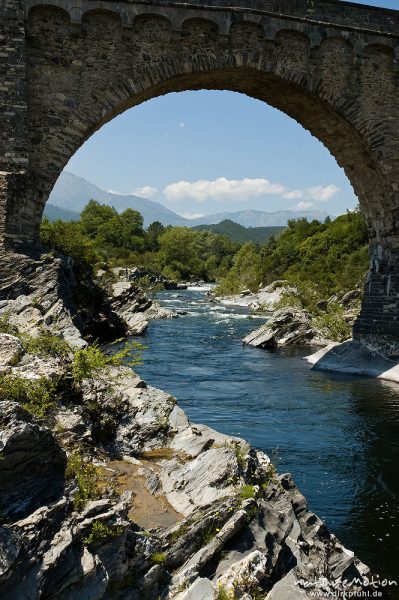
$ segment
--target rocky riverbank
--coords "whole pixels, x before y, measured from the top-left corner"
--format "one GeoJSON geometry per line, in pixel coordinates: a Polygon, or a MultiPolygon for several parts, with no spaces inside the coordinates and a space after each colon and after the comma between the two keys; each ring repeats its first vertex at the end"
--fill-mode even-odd
{"type": "MultiPolygon", "coordinates": [[[[7,314],[3,313],[2,330],[9,326],[12,333],[1,333],[0,468],[0,596],[6,600],[46,598],[51,599],[176,600],[267,599],[310,598],[316,589],[327,593],[347,590],[349,582],[367,575],[370,571],[329,532],[321,520],[307,509],[306,501],[288,474],[277,475],[267,456],[249,446],[244,440],[223,435],[205,426],[192,424],[171,396],[144,383],[129,367],[110,362],[98,369],[95,361],[76,324],[79,314],[71,294],[62,296],[62,291],[70,289],[66,275],[63,288],[54,286],[65,272],[63,259],[18,259],[36,269],[36,274],[23,289],[23,275],[2,290],[7,299],[7,314]],[[40,308],[32,307],[32,294],[40,292],[37,274],[54,285],[37,300],[40,308]],[[30,300],[24,311],[13,313],[14,304],[21,295],[30,300]],[[75,350],[56,341],[51,332],[74,341],[75,350]],[[22,313],[36,317],[21,329],[17,323],[22,313]],[[58,302],[60,319],[45,318],[58,302]]],[[[361,589],[354,583],[349,590],[361,589]]]]}
{"type": "Polygon", "coordinates": [[[251,290],[242,290],[239,294],[227,296],[217,296],[217,301],[224,305],[232,305],[246,307],[254,311],[267,312],[273,312],[281,300],[283,295],[287,291],[286,282],[284,281],[276,281],[271,284],[262,288],[257,292],[251,292],[251,290]]]}
{"type": "Polygon", "coordinates": [[[266,323],[246,336],[243,340],[244,344],[262,348],[271,349],[278,347],[295,345],[310,346],[320,346],[324,347],[336,342],[342,342],[351,337],[351,329],[359,311],[360,292],[356,290],[345,294],[340,297],[335,296],[324,301],[310,303],[309,309],[300,308],[303,301],[297,291],[290,289],[288,293],[286,288],[277,287],[280,282],[276,282],[269,288],[277,290],[273,293],[278,294],[278,298],[274,303],[274,310],[270,310],[270,316],[266,323]]]}

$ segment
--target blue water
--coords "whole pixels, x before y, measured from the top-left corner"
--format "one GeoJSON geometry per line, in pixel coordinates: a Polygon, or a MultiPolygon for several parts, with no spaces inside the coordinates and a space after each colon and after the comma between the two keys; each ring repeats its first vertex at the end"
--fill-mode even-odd
{"type": "Polygon", "coordinates": [[[157,296],[163,306],[188,312],[177,319],[152,321],[145,338],[144,364],[136,370],[150,384],[173,394],[192,421],[204,423],[228,434],[241,436],[271,456],[280,473],[290,471],[312,508],[338,537],[378,574],[399,580],[399,385],[365,378],[312,371],[303,360],[309,349],[288,349],[271,352],[242,346],[241,339],[265,320],[260,318],[248,318],[246,309],[209,303],[203,291],[165,291],[157,296]]]}

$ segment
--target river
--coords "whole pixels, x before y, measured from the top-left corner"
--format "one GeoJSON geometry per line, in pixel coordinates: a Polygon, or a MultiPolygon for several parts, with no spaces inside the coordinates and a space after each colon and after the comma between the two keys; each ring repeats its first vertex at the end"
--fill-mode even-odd
{"type": "MultiPolygon", "coordinates": [[[[188,312],[176,319],[152,321],[143,342],[149,347],[144,354],[144,364],[136,369],[148,383],[173,394],[192,421],[206,424],[225,433],[242,437],[271,456],[279,472],[291,472],[298,486],[307,498],[311,510],[317,513],[337,536],[379,575],[399,580],[399,385],[367,378],[314,371],[301,359],[310,351],[306,348],[282,349],[273,352],[242,346],[241,338],[264,322],[264,318],[249,318],[246,309],[207,303],[204,289],[192,289],[185,291],[164,291],[156,297],[164,307],[188,312]]],[[[399,590],[388,597],[399,599],[399,590]]]]}

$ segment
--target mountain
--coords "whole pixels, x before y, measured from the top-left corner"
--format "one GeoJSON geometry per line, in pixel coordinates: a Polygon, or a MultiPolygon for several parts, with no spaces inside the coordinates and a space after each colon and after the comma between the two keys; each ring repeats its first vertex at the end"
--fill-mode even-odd
{"type": "Polygon", "coordinates": [[[94,199],[101,203],[113,206],[119,213],[129,208],[139,211],[142,215],[144,220],[144,226],[147,227],[154,221],[159,221],[165,225],[187,225],[187,220],[159,203],[147,199],[132,195],[128,195],[114,194],[103,190],[91,183],[80,177],[76,176],[71,173],[63,171],[56,183],[54,188],[50,195],[49,202],[53,206],[75,212],[80,213],[90,199],[94,199]]]}
{"type": "Polygon", "coordinates": [[[84,179],[64,170],[57,181],[49,199],[49,204],[53,206],[46,209],[45,215],[54,214],[54,208],[62,209],[67,211],[67,219],[76,218],[76,214],[81,212],[90,199],[94,199],[104,204],[113,206],[119,213],[128,208],[132,208],[140,212],[144,219],[144,226],[148,227],[153,221],[159,221],[165,225],[175,225],[192,227],[198,225],[206,225],[217,224],[227,220],[248,228],[286,226],[289,219],[304,217],[310,220],[316,219],[322,221],[328,216],[328,212],[315,210],[305,211],[284,211],[268,212],[249,210],[234,212],[225,212],[208,215],[194,219],[187,219],[170,210],[161,204],[139,196],[116,194],[105,191],[84,179]]]}
{"type": "Polygon", "coordinates": [[[195,226],[193,229],[210,231],[227,236],[232,240],[236,242],[243,243],[248,241],[252,241],[262,245],[273,236],[276,237],[286,228],[284,226],[258,227],[245,227],[230,220],[224,220],[218,224],[200,225],[195,226]]]}
{"type": "Polygon", "coordinates": [[[79,220],[80,217],[80,213],[76,211],[62,208],[54,205],[49,202],[45,205],[44,214],[50,221],[54,221],[60,219],[64,221],[68,221],[79,220]]]}
{"type": "Polygon", "coordinates": [[[203,224],[217,224],[223,221],[228,220],[233,221],[245,227],[259,227],[282,226],[286,226],[289,219],[296,219],[304,217],[310,220],[316,219],[323,222],[327,216],[334,217],[326,212],[317,210],[303,211],[292,211],[288,210],[271,212],[267,212],[251,210],[245,210],[246,211],[216,213],[212,215],[207,215],[194,219],[189,219],[189,225],[192,226],[203,224]]]}

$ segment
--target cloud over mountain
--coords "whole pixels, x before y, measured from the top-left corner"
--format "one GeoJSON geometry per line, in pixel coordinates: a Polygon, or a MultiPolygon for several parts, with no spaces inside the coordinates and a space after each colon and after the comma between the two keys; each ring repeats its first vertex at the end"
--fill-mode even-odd
{"type": "Polygon", "coordinates": [[[223,176],[213,180],[202,179],[192,182],[183,180],[169,184],[163,190],[165,197],[170,201],[178,201],[186,199],[190,199],[200,203],[210,199],[223,201],[228,200],[236,202],[244,202],[249,199],[269,195],[276,195],[288,200],[293,199],[307,200],[307,207],[313,206],[313,202],[326,202],[335,196],[340,190],[337,186],[333,185],[311,187],[306,189],[290,190],[281,183],[274,183],[264,178],[227,179],[223,176]]]}

